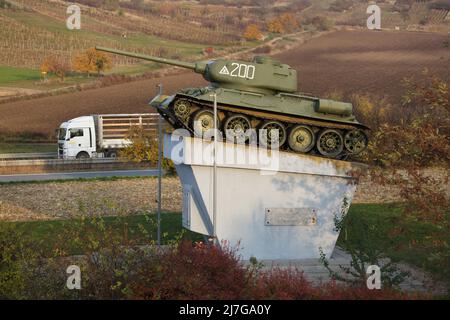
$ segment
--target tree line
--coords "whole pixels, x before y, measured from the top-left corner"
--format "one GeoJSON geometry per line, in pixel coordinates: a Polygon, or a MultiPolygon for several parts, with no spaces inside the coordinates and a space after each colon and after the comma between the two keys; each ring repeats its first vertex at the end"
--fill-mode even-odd
{"type": "Polygon", "coordinates": [[[109,55],[98,51],[94,48],[90,48],[85,51],[75,55],[70,64],[66,60],[54,55],[52,55],[45,57],[40,67],[41,74],[47,75],[49,73],[56,75],[63,83],[67,72],[73,70],[85,74],[90,75],[91,73],[95,73],[99,76],[103,71],[108,70],[112,67],[112,61],[109,55]]]}

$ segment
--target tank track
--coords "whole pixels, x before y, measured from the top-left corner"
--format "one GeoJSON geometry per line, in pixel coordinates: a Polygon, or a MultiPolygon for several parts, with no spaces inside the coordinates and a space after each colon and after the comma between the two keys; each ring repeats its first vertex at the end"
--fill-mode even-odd
{"type": "MultiPolygon", "coordinates": [[[[363,151],[367,146],[368,140],[365,126],[360,124],[355,125],[342,123],[338,123],[301,117],[295,117],[239,107],[217,104],[219,122],[221,123],[219,128],[223,133],[225,130],[224,126],[229,124],[233,120],[243,120],[244,125],[247,118],[250,122],[250,128],[257,129],[265,128],[267,124],[280,124],[284,127],[284,131],[285,138],[283,143],[279,146],[280,150],[302,154],[310,154],[335,159],[346,160],[349,156],[357,154],[363,151]],[[302,137],[302,133],[309,142],[308,147],[300,148],[297,146],[304,146],[304,140],[298,139],[302,137]],[[295,137],[296,133],[300,133],[297,137],[297,143],[295,137]],[[354,147],[352,152],[351,148],[352,143],[354,147]]],[[[213,112],[213,104],[190,97],[175,97],[168,107],[158,106],[157,110],[170,125],[175,129],[182,128],[189,131],[192,135],[196,135],[194,128],[193,119],[198,118],[198,114],[206,111],[213,112]],[[189,110],[180,113],[179,105],[181,101],[185,106],[189,106],[189,110]]],[[[264,144],[266,147],[268,143],[262,143],[261,136],[258,136],[258,145],[264,144]]],[[[281,128],[279,132],[284,132],[281,128]]]]}

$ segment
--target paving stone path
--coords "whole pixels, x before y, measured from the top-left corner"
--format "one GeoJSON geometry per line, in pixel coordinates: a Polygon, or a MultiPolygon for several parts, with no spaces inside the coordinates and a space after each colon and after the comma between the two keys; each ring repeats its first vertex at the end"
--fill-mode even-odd
{"type": "MultiPolygon", "coordinates": [[[[295,268],[300,271],[303,271],[306,279],[314,285],[319,285],[330,281],[331,279],[329,272],[319,259],[303,259],[299,260],[263,260],[259,261],[263,264],[263,269],[269,269],[273,267],[286,268],[295,268]]],[[[400,262],[397,266],[397,268],[402,271],[408,271],[410,274],[400,286],[401,291],[412,292],[430,293],[434,295],[446,295],[446,287],[434,282],[428,274],[419,269],[400,262]]],[[[340,266],[345,267],[350,267],[351,256],[340,248],[336,247],[332,255],[328,261],[331,269],[344,277],[348,278],[348,275],[342,270],[340,266]]]]}

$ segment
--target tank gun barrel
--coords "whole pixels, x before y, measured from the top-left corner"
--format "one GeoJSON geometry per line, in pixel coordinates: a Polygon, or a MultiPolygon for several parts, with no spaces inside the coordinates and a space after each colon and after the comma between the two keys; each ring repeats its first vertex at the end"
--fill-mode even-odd
{"type": "Polygon", "coordinates": [[[206,68],[206,63],[196,62],[195,63],[189,62],[185,62],[176,60],[157,57],[141,54],[129,52],[103,47],[96,46],[96,50],[111,53],[134,58],[146,60],[160,63],[172,65],[193,70],[198,73],[204,73],[206,68]]]}
{"type": "Polygon", "coordinates": [[[189,62],[163,58],[137,53],[130,52],[103,47],[96,47],[96,50],[149,61],[176,66],[191,70],[202,75],[205,80],[209,82],[211,87],[231,89],[251,92],[261,94],[272,94],[279,92],[294,93],[297,89],[297,75],[296,70],[275,60],[265,57],[257,57],[251,61],[229,60],[221,58],[205,61],[189,62]]]}

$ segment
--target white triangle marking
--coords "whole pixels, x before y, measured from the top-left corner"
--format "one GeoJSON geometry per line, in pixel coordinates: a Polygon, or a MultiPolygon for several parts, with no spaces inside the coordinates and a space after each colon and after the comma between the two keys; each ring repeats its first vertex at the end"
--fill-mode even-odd
{"type": "Polygon", "coordinates": [[[229,71],[226,66],[224,66],[219,73],[221,74],[228,75],[229,75],[229,71]]]}

